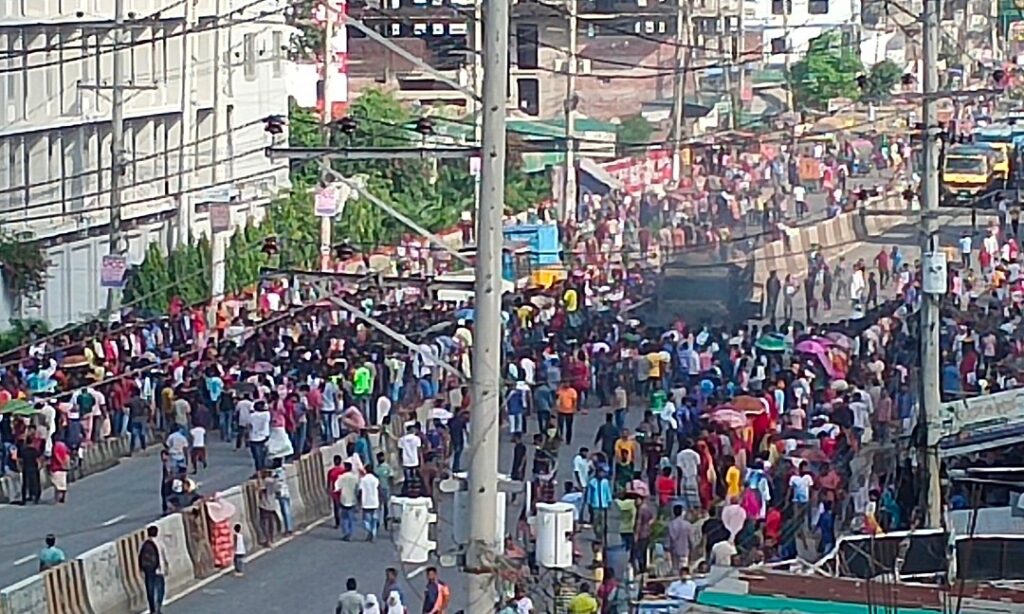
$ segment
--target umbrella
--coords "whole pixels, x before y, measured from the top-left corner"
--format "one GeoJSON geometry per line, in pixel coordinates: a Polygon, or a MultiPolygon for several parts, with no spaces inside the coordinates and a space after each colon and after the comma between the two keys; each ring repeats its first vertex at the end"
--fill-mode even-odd
{"type": "Polygon", "coordinates": [[[849,386],[848,382],[844,379],[837,379],[830,384],[831,389],[837,392],[844,392],[848,390],[849,386]]]}
{"type": "Polygon", "coordinates": [[[251,371],[258,374],[265,374],[274,372],[274,367],[272,363],[265,361],[261,361],[255,363],[252,368],[251,371]]]}
{"type": "Polygon", "coordinates": [[[818,354],[827,351],[826,347],[818,338],[808,338],[796,344],[795,349],[799,353],[818,354]]]}
{"type": "Polygon", "coordinates": [[[852,340],[847,336],[838,332],[831,332],[825,336],[832,341],[839,348],[849,351],[852,347],[852,340]]]}
{"type": "Polygon", "coordinates": [[[455,316],[456,320],[465,320],[470,322],[474,320],[474,309],[470,308],[464,308],[456,311],[455,316]]]}
{"type": "Polygon", "coordinates": [[[730,404],[736,409],[743,412],[758,414],[765,412],[765,406],[761,399],[748,395],[744,395],[734,398],[730,404]]]}
{"type": "Polygon", "coordinates": [[[727,407],[715,410],[709,415],[709,419],[714,422],[721,424],[730,428],[741,428],[747,426],[747,418],[743,413],[727,407]]]}
{"type": "Polygon", "coordinates": [[[766,352],[784,352],[786,349],[786,343],[785,338],[780,335],[774,334],[767,334],[761,336],[755,343],[755,347],[766,352]]]}
{"type": "Polygon", "coordinates": [[[88,359],[83,355],[71,355],[64,358],[62,362],[62,367],[65,369],[72,369],[88,367],[90,363],[88,359]]]}
{"type": "Polygon", "coordinates": [[[38,413],[34,406],[34,405],[22,399],[15,399],[6,403],[0,410],[0,414],[19,416],[30,416],[38,413]]]}
{"type": "Polygon", "coordinates": [[[794,451],[793,456],[808,462],[819,463],[828,462],[829,458],[821,449],[812,447],[803,447],[794,451]]]}

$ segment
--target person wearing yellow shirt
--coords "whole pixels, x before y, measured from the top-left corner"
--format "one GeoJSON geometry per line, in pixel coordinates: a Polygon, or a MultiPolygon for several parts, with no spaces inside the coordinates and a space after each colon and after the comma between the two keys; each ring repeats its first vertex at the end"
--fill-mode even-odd
{"type": "Polygon", "coordinates": [[[585,582],[580,585],[580,592],[569,601],[568,610],[568,614],[598,614],[599,610],[599,605],[596,598],[590,594],[591,586],[585,582]]]}
{"type": "Polygon", "coordinates": [[[624,428],[619,438],[616,440],[614,452],[617,459],[622,459],[629,464],[634,465],[639,451],[639,445],[630,432],[628,428],[624,428]]]}
{"type": "Polygon", "coordinates": [[[742,475],[740,469],[736,465],[734,461],[730,458],[729,460],[730,464],[725,476],[726,486],[726,499],[731,501],[733,497],[738,498],[741,493],[742,475]]]}

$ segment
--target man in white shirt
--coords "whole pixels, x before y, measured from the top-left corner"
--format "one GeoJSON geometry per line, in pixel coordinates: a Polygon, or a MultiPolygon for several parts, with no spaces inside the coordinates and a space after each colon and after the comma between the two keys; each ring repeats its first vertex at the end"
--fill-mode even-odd
{"type": "Polygon", "coordinates": [[[271,415],[264,401],[259,401],[254,404],[253,410],[249,417],[249,427],[248,436],[250,450],[257,472],[266,466],[267,446],[270,437],[271,415]]]}
{"type": "Polygon", "coordinates": [[[379,480],[373,472],[367,472],[360,479],[358,486],[364,526],[367,532],[367,541],[373,542],[377,535],[379,523],[380,494],[379,489],[380,484],[379,480]]]}
{"type": "Polygon", "coordinates": [[[712,547],[710,555],[710,564],[713,566],[732,566],[732,559],[738,552],[734,544],[728,540],[723,540],[718,542],[712,547]]]}
{"type": "Polygon", "coordinates": [[[187,452],[189,445],[188,438],[182,433],[180,429],[175,429],[167,438],[165,444],[167,448],[170,459],[178,466],[179,471],[183,471],[187,469],[187,452]]]}
{"type": "Polygon", "coordinates": [[[802,218],[807,213],[806,194],[806,189],[801,185],[797,185],[793,187],[793,194],[797,218],[802,218]]]}
{"type": "Polygon", "coordinates": [[[420,464],[420,452],[422,445],[422,440],[416,432],[416,426],[412,424],[406,426],[406,434],[401,437],[398,442],[403,470],[404,476],[403,491],[405,491],[410,483],[418,478],[418,471],[420,464]]]}

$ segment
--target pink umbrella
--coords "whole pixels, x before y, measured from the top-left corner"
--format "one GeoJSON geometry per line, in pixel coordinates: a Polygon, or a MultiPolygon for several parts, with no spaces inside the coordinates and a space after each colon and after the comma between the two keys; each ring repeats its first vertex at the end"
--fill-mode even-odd
{"type": "Polygon", "coordinates": [[[831,332],[826,335],[834,344],[835,346],[848,351],[852,348],[852,340],[847,336],[841,333],[835,332],[831,332]]]}
{"type": "Polygon", "coordinates": [[[795,349],[798,352],[818,355],[818,353],[827,351],[827,347],[819,338],[808,338],[796,344],[795,349]]]}
{"type": "Polygon", "coordinates": [[[730,428],[742,428],[747,426],[747,418],[745,414],[734,409],[726,407],[715,410],[709,415],[709,419],[714,422],[721,424],[730,428]]]}

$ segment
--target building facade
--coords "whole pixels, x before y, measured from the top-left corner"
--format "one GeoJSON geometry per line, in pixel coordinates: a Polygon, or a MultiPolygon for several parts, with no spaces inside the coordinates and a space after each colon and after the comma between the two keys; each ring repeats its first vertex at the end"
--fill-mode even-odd
{"type": "MultiPolygon", "coordinates": [[[[677,36],[677,3],[673,0],[578,0],[577,6],[577,82],[578,110],[584,115],[604,120],[619,119],[640,113],[643,104],[672,97],[675,79],[676,50],[682,37],[677,36]]],[[[566,2],[554,0],[518,0],[513,8],[510,72],[510,95],[512,104],[523,114],[545,118],[561,115],[565,99],[570,36],[566,2]]],[[[738,0],[696,0],[691,6],[689,43],[682,59],[689,53],[688,90],[695,91],[699,76],[710,66],[732,63],[738,48],[738,0]]]]}
{"type": "Polygon", "coordinates": [[[790,63],[798,61],[807,51],[810,41],[826,32],[838,32],[843,38],[844,44],[858,49],[861,37],[860,33],[861,11],[860,0],[744,0],[744,25],[749,32],[760,32],[760,50],[765,66],[784,67],[788,59],[790,63]]]}
{"type": "MultiPolygon", "coordinates": [[[[270,142],[262,120],[269,115],[287,115],[285,75],[290,32],[285,23],[286,2],[277,0],[187,0],[171,3],[160,0],[127,0],[121,55],[124,68],[124,159],[121,196],[122,240],[130,264],[139,264],[150,242],[167,249],[210,232],[209,203],[231,200],[233,225],[261,216],[261,207],[288,184],[287,161],[271,162],[264,153],[270,142]]],[[[4,292],[0,298],[0,329],[13,317],[38,317],[55,326],[93,316],[105,305],[106,291],[100,287],[101,262],[109,243],[111,165],[111,95],[113,86],[114,0],[9,0],[0,4],[0,191],[0,226],[23,240],[42,242],[51,262],[46,290],[33,301],[18,301],[4,292]]]]}

